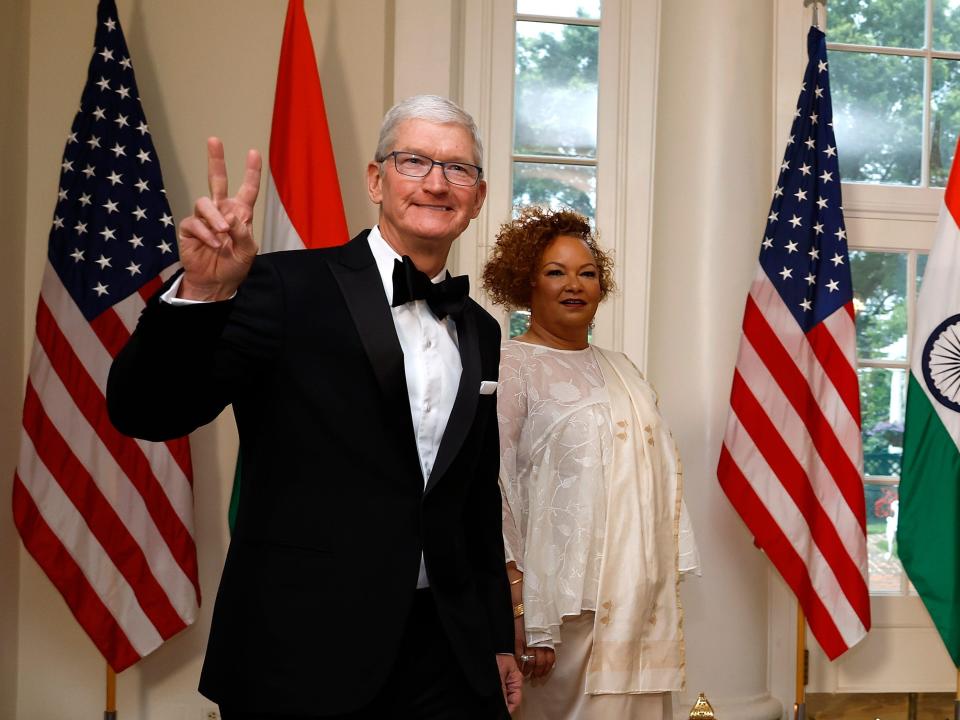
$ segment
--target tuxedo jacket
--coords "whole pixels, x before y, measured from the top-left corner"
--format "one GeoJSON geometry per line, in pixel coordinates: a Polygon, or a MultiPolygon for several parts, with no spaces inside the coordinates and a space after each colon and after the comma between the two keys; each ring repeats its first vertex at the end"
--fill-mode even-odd
{"type": "Polygon", "coordinates": [[[243,459],[239,510],[220,581],[200,684],[201,693],[218,703],[250,711],[321,715],[350,712],[372,700],[397,661],[398,646],[414,596],[422,551],[439,619],[470,684],[481,696],[500,691],[495,655],[513,652],[513,622],[501,533],[501,498],[497,481],[499,458],[495,394],[479,394],[482,380],[497,380],[500,330],[494,319],[470,299],[456,324],[463,374],[429,481],[424,482],[411,418],[402,353],[379,273],[364,233],[342,247],[259,255],[233,300],[178,307],[152,298],[129,342],[111,367],[107,397],[111,421],[125,434],[156,441],[181,436],[214,419],[230,403],[234,408],[243,459]]]}

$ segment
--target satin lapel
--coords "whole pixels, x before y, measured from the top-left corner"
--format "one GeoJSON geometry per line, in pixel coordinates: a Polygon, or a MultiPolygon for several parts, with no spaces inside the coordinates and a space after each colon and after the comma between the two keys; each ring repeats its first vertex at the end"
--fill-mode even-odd
{"type": "Polygon", "coordinates": [[[330,261],[330,268],[340,288],[385,400],[387,415],[392,418],[400,438],[408,438],[405,451],[412,447],[419,467],[406,383],[403,355],[379,272],[368,245],[365,232],[343,247],[338,261],[330,261]]]}
{"type": "Polygon", "coordinates": [[[468,305],[456,323],[462,370],[456,398],[437,453],[436,459],[424,492],[428,493],[445,473],[461,448],[469,430],[474,421],[479,395],[481,372],[477,323],[473,308],[468,305]]]}

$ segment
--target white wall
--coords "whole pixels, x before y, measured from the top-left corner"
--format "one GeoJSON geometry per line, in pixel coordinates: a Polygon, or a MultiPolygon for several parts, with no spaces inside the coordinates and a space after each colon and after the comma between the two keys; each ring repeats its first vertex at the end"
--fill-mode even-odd
{"type": "Polygon", "coordinates": [[[721,717],[741,720],[780,717],[779,704],[767,696],[767,562],[718,486],[716,468],[725,423],[745,297],[754,268],[771,189],[772,145],[772,4],[746,0],[727,0],[721,4],[708,0],[663,1],[658,105],[648,374],[660,393],[662,408],[677,437],[684,463],[685,493],[702,556],[703,577],[685,581],[682,592],[685,608],[689,688],[683,707],[688,710],[698,691],[705,691],[721,717]]]}
{"type": "MultiPolygon", "coordinates": [[[[0,397],[0,568],[0,717],[39,720],[98,716],[103,710],[105,664],[33,560],[20,549],[9,519],[10,474],[15,462],[24,375],[63,146],[80,96],[91,51],[97,6],[96,0],[3,0],[0,6],[0,55],[4,87],[0,141],[4,171],[0,176],[0,204],[6,234],[0,304],[11,312],[0,313],[0,397]]],[[[286,4],[280,0],[118,0],[119,12],[175,217],[190,212],[193,198],[206,192],[205,137],[216,133],[224,139],[231,176],[237,182],[248,146],[267,150],[276,70],[286,4]]],[[[392,2],[388,0],[326,0],[307,4],[349,226],[352,232],[375,223],[376,213],[364,190],[365,164],[373,153],[381,116],[392,101],[392,2]]],[[[198,622],[118,678],[118,711],[125,720],[199,720],[208,703],[195,692],[211,611],[227,540],[225,521],[236,449],[232,417],[228,414],[193,435],[196,527],[203,602],[198,622]]]]}

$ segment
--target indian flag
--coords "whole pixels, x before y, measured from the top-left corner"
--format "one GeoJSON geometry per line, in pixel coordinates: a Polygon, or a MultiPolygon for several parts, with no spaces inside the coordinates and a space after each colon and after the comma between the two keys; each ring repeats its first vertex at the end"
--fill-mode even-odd
{"type": "MultiPolygon", "coordinates": [[[[345,243],[349,238],[315,54],[302,0],[289,0],[281,49],[272,123],[265,205],[265,219],[262,252],[336,246],[345,243]]],[[[234,528],[239,503],[242,457],[238,458],[228,517],[229,528],[234,528]]]]}
{"type": "Polygon", "coordinates": [[[916,309],[915,337],[908,388],[897,541],[904,568],[920,595],[956,666],[960,667],[960,164],[955,157],[939,216],[936,238],[928,260],[916,309]]]}
{"type": "Polygon", "coordinates": [[[271,132],[265,207],[263,252],[334,246],[345,243],[349,238],[317,65],[311,37],[304,10],[304,0],[289,0],[280,57],[271,132]]]}

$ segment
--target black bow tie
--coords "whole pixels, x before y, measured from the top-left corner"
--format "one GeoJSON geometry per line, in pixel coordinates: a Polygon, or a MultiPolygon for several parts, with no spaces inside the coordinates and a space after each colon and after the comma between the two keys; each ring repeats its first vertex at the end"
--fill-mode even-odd
{"type": "Polygon", "coordinates": [[[417,269],[410,258],[404,254],[402,260],[395,260],[393,274],[393,295],[392,306],[396,307],[417,300],[425,300],[438,319],[442,320],[448,315],[456,317],[462,312],[469,290],[469,281],[467,276],[450,276],[448,272],[446,279],[434,284],[425,273],[417,269]]]}

